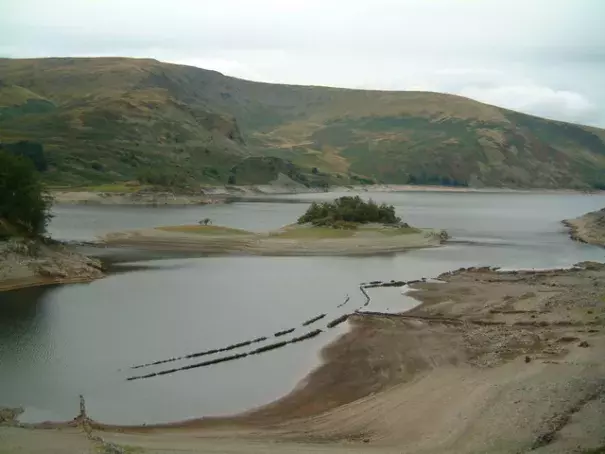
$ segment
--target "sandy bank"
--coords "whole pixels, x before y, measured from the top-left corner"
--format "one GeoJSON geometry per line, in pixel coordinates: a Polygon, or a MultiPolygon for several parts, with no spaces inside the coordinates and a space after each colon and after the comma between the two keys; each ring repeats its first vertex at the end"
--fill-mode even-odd
{"type": "Polygon", "coordinates": [[[73,251],[67,246],[56,243],[46,244],[39,241],[13,239],[0,242],[0,291],[35,286],[66,283],[85,282],[103,277],[102,267],[100,262],[73,251]]]}
{"type": "MultiPolygon", "coordinates": [[[[119,427],[87,422],[89,428],[106,441],[152,451],[175,452],[281,453],[285,452],[466,453],[504,453],[517,452],[570,453],[601,447],[605,436],[605,362],[605,265],[587,263],[569,270],[496,272],[487,268],[462,270],[438,276],[444,283],[421,282],[413,285],[421,305],[405,314],[357,314],[351,317],[352,330],[321,352],[326,362],[315,370],[287,396],[262,408],[231,418],[209,418],[153,427],[119,427]]],[[[77,439],[74,430],[66,426],[52,438],[44,431],[5,429],[14,443],[33,444],[37,436],[44,439],[44,448],[77,439]]]]}
{"type": "Polygon", "coordinates": [[[574,219],[561,221],[570,229],[570,237],[577,241],[601,246],[605,246],[605,209],[589,213],[574,219]]]}
{"type": "Polygon", "coordinates": [[[181,251],[196,252],[202,254],[232,254],[236,253],[257,255],[290,256],[323,255],[358,255],[396,252],[410,249],[439,246],[447,237],[444,231],[433,229],[411,229],[402,234],[383,233],[380,229],[360,229],[356,231],[339,231],[335,229],[299,229],[294,233],[288,229],[262,234],[258,234],[220,227],[188,226],[177,226],[112,233],[103,237],[102,241],[109,246],[119,246],[162,251],[181,251]],[[227,233],[216,229],[226,229],[227,233]],[[319,231],[319,235],[313,235],[315,231],[319,231]]]}

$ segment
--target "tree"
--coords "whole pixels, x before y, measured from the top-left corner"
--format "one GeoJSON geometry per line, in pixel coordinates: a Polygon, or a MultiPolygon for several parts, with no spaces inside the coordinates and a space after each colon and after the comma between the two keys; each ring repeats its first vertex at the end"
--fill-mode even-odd
{"type": "Polygon", "coordinates": [[[11,230],[16,234],[31,236],[39,236],[45,233],[47,225],[51,217],[50,211],[52,200],[42,185],[39,176],[30,160],[22,156],[17,156],[0,149],[0,221],[5,227],[0,234],[7,236],[11,230]]]}
{"type": "Polygon", "coordinates": [[[310,223],[316,226],[331,226],[337,228],[349,224],[356,224],[377,223],[395,225],[401,224],[401,219],[397,217],[393,206],[384,204],[378,205],[372,200],[365,202],[358,196],[354,197],[342,197],[337,199],[332,202],[316,203],[312,203],[307,210],[298,220],[298,224],[310,223]]]}
{"type": "Polygon", "coordinates": [[[36,169],[41,172],[48,170],[48,162],[42,145],[39,143],[28,141],[21,141],[14,143],[6,143],[0,145],[0,149],[4,149],[9,152],[17,156],[22,156],[31,160],[36,169]]]}

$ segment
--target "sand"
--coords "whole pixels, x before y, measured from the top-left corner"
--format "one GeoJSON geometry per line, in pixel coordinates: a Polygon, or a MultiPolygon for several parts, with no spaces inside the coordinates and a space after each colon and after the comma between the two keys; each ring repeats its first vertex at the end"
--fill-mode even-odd
{"type": "MultiPolygon", "coordinates": [[[[363,229],[353,232],[342,232],[342,237],[323,235],[282,236],[280,231],[262,234],[247,233],[226,235],[221,233],[188,231],[189,227],[203,229],[198,226],[181,226],[182,231],[174,230],[170,227],[111,233],[101,238],[103,244],[113,247],[126,247],[144,250],[197,253],[201,255],[223,255],[242,254],[276,256],[310,256],[361,255],[397,252],[410,249],[439,246],[447,237],[444,231],[436,229],[419,229],[400,235],[392,235],[363,229]]],[[[209,226],[211,230],[217,227],[209,226]]],[[[334,229],[328,229],[337,233],[334,229]]]]}

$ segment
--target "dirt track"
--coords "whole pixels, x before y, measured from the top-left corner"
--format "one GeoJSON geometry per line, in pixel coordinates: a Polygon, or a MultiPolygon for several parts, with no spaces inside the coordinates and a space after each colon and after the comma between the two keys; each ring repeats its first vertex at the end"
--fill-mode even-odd
{"type": "MultiPolygon", "coordinates": [[[[289,395],[258,410],[233,418],[194,420],[169,426],[129,428],[92,425],[95,434],[117,444],[137,446],[150,452],[305,453],[333,452],[428,453],[507,453],[516,452],[561,453],[576,452],[605,445],[605,265],[587,264],[577,269],[539,272],[496,272],[486,269],[464,270],[439,276],[446,284],[418,283],[414,295],[424,303],[404,315],[359,314],[350,318],[354,329],[324,350],[325,362],[289,395]]],[[[55,432],[21,429],[1,429],[0,436],[26,448],[24,452],[45,452],[57,443],[90,443],[91,449],[100,443],[87,440],[72,427],[55,432]]],[[[85,452],[80,444],[76,452],[85,452]]]]}

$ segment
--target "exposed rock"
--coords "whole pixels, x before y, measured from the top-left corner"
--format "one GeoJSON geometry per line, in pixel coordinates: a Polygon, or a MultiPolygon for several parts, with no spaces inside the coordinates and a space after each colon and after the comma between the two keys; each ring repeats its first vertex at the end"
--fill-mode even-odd
{"type": "Polygon", "coordinates": [[[574,240],[590,244],[605,246],[605,208],[598,211],[588,213],[578,218],[567,220],[563,220],[562,223],[570,229],[569,235],[574,240]]]}
{"type": "Polygon", "coordinates": [[[4,424],[13,425],[17,423],[17,417],[24,412],[24,408],[18,407],[16,408],[0,408],[0,424],[4,424]]]}
{"type": "Polygon", "coordinates": [[[55,283],[62,283],[88,281],[101,278],[103,274],[101,262],[75,252],[68,246],[56,242],[24,239],[12,239],[7,241],[0,241],[0,290],[4,290],[17,288],[55,283]]]}

